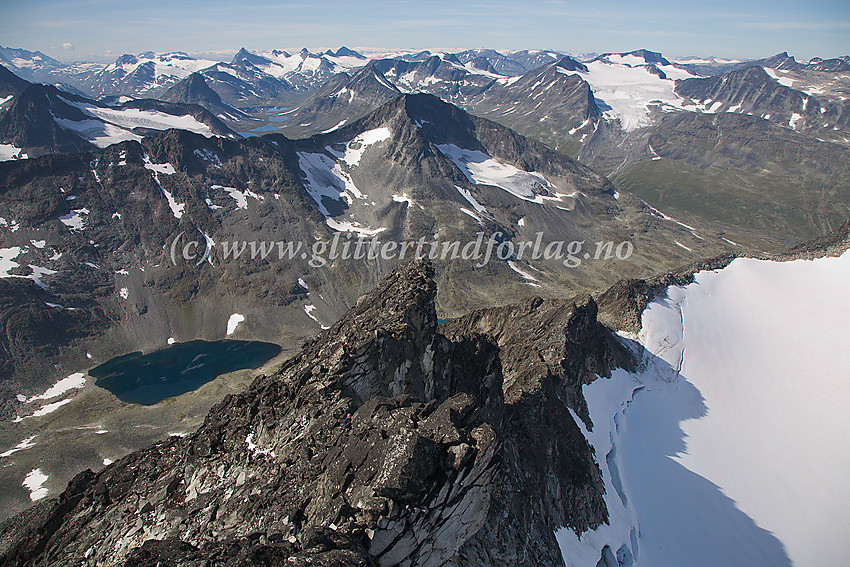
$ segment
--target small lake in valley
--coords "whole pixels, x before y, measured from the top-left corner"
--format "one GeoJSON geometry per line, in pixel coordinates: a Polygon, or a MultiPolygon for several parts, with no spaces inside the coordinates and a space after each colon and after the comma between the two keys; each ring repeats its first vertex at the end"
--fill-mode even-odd
{"type": "Polygon", "coordinates": [[[279,345],[268,342],[228,340],[210,341],[196,340],[190,342],[174,344],[164,349],[147,354],[136,352],[117,357],[89,371],[88,374],[96,379],[96,385],[108,390],[124,402],[145,405],[152,405],[164,399],[192,391],[221,375],[238,370],[258,368],[279,354],[282,350],[279,345]]]}

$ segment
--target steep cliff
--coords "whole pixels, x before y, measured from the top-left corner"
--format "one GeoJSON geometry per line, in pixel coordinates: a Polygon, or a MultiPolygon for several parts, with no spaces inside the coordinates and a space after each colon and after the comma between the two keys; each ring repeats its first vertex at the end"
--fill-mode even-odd
{"type": "Polygon", "coordinates": [[[200,430],[184,438],[174,437],[126,457],[95,474],[87,470],[76,477],[65,492],[9,521],[1,531],[3,565],[144,565],[245,564],[400,565],[560,565],[563,561],[553,532],[565,525],[579,533],[607,521],[601,476],[590,447],[569,412],[571,407],[588,419],[579,387],[617,364],[618,351],[607,330],[596,321],[596,304],[589,298],[575,302],[531,300],[515,306],[490,309],[439,325],[436,318],[434,271],[429,262],[416,259],[393,272],[334,325],[308,343],[273,376],[259,378],[242,394],[229,396],[211,410],[200,430]]]}

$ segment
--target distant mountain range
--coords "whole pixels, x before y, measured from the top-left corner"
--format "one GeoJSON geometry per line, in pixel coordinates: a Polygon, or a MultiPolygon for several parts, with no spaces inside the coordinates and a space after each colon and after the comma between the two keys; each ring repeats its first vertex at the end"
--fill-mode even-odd
{"type": "MultiPolygon", "coordinates": [[[[785,53],[757,61],[673,58],[651,50],[574,55],[545,51],[501,52],[483,48],[454,53],[420,50],[370,55],[343,47],[318,53],[240,50],[229,62],[198,59],[181,52],[122,55],[113,64],[61,63],[40,52],[0,48],[0,562],[78,564],[84,560],[149,567],[187,556],[193,564],[556,565],[566,550],[591,565],[631,565],[635,557],[651,557],[654,503],[647,508],[627,486],[644,460],[617,454],[628,445],[625,410],[640,395],[664,402],[663,393],[677,393],[676,402],[650,417],[697,421],[702,401],[724,400],[687,395],[685,345],[715,359],[714,343],[696,340],[681,304],[666,302],[664,292],[710,295],[695,273],[733,278],[742,264],[734,258],[806,259],[847,250],[850,217],[850,58],[814,59],[803,64],[785,53]],[[93,366],[134,352],[160,351],[177,342],[235,340],[271,341],[284,347],[280,368],[226,376],[151,409],[130,405],[85,381],[93,366]],[[643,326],[645,308],[665,310],[658,330],[643,326]]],[[[674,425],[636,446],[658,449],[658,460],[669,466],[685,440],[674,425]]],[[[774,324],[781,302],[753,311],[722,302],[746,326],[750,312],[774,324]]],[[[740,517],[718,483],[705,501],[728,517],[740,517]]],[[[742,549],[768,533],[747,523],[742,549]]]]}
{"type": "Polygon", "coordinates": [[[847,56],[800,63],[785,52],[762,60],[671,59],[650,50],[572,57],[552,51],[500,52],[483,48],[453,53],[423,51],[400,52],[374,59],[344,47],[320,53],[240,50],[229,63],[199,60],[182,53],[123,55],[110,65],[64,65],[41,53],[10,49],[0,50],[0,59],[25,78],[41,77],[57,85],[49,95],[89,106],[86,115],[75,114],[61,99],[57,104],[59,120],[77,120],[53,126],[42,109],[38,136],[25,134],[32,125],[23,123],[14,97],[22,82],[8,72],[0,110],[7,124],[0,132],[3,157],[7,159],[131,138],[148,128],[179,126],[173,119],[148,120],[147,126],[114,115],[107,126],[80,120],[99,120],[125,105],[147,105],[145,111],[189,115],[216,134],[252,136],[277,131],[291,138],[307,137],[345,127],[405,93],[429,93],[481,117],[486,117],[581,161],[624,184],[652,204],[695,222],[699,219],[736,234],[730,240],[769,249],[778,249],[789,243],[776,239],[776,229],[791,241],[817,236],[811,227],[830,230],[842,221],[847,201],[843,185],[831,182],[845,170],[831,165],[850,148],[850,79],[847,56]],[[748,213],[732,222],[722,214],[712,214],[711,202],[734,197],[748,213]],[[200,110],[129,101],[141,96],[154,97],[171,104],[200,105],[213,116],[201,116],[200,110]],[[693,175],[694,168],[707,168],[713,183],[704,186],[705,175],[693,175]],[[707,150],[718,142],[722,151],[707,150]]]}
{"type": "MultiPolygon", "coordinates": [[[[47,153],[87,150],[104,147],[125,140],[141,140],[143,136],[157,130],[179,128],[209,136],[238,136],[208,109],[196,104],[185,104],[191,97],[172,95],[171,100],[184,99],[179,102],[145,99],[119,98],[110,105],[61,90],[51,85],[31,84],[0,68],[0,91],[8,93],[0,107],[0,142],[9,154],[34,157],[47,153]]],[[[243,114],[230,107],[231,114],[223,115],[226,119],[234,119],[243,114]]],[[[215,105],[209,105],[215,111],[215,105]]]]}

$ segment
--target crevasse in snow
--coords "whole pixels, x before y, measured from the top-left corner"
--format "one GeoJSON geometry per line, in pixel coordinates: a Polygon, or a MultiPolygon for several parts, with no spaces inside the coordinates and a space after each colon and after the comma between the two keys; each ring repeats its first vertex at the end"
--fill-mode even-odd
{"type": "Polygon", "coordinates": [[[828,565],[845,563],[848,551],[850,491],[845,472],[850,469],[850,431],[846,426],[846,408],[850,403],[850,385],[846,370],[850,365],[850,300],[845,287],[850,275],[850,251],[840,257],[782,263],[739,258],[723,270],[698,273],[690,286],[672,287],[645,310],[638,340],[645,348],[642,371],[632,374],[618,369],[610,379],[598,379],[584,388],[594,428],[584,433],[594,447],[604,480],[611,523],[578,537],[567,529],[557,533],[566,565],[596,565],[605,547],[609,558],[623,565],[828,565]]]}

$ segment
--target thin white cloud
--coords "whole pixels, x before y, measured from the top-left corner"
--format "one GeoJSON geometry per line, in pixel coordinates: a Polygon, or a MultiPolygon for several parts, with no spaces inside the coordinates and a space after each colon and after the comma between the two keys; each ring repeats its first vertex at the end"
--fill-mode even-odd
{"type": "Polygon", "coordinates": [[[850,30],[850,21],[825,21],[821,22],[791,21],[764,21],[762,22],[738,22],[734,25],[747,28],[764,29],[775,31],[793,31],[797,30],[814,31],[829,31],[850,30]]]}

